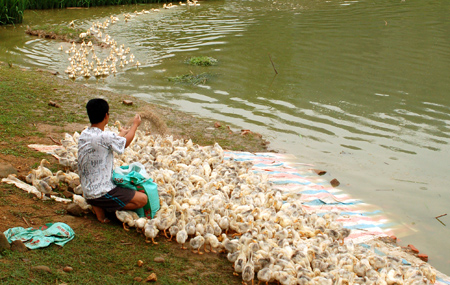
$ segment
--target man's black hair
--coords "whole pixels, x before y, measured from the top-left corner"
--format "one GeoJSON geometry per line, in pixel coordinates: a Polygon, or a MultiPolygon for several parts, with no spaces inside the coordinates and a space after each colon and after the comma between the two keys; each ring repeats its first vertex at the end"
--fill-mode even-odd
{"type": "Polygon", "coordinates": [[[107,113],[109,113],[109,106],[107,102],[103,99],[99,98],[94,98],[96,99],[91,99],[86,105],[86,107],[89,119],[91,124],[95,124],[99,123],[103,121],[107,113]]]}

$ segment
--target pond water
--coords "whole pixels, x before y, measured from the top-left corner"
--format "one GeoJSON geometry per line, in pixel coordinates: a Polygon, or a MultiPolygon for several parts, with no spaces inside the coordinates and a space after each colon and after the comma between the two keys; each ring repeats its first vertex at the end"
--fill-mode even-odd
{"type": "MultiPolygon", "coordinates": [[[[63,75],[68,63],[66,54],[57,50],[61,43],[24,35],[23,26],[46,23],[68,23],[75,19],[76,25],[87,29],[95,21],[103,21],[112,14],[121,20],[106,30],[118,43],[128,45],[142,65],[139,70],[130,66],[101,81],[77,79],[80,83],[128,94],[159,104],[227,123],[237,130],[248,129],[263,134],[271,143],[270,148],[296,155],[299,162],[306,162],[328,171],[327,179],[337,178],[341,183],[340,188],[354,197],[379,207],[389,219],[404,229],[398,232],[402,245],[413,244],[422,252],[430,256],[429,264],[450,275],[450,247],[446,241],[450,230],[450,215],[440,218],[442,225],[435,217],[447,213],[450,194],[448,190],[450,121],[450,30],[450,1],[329,1],[273,0],[231,1],[205,1],[196,7],[178,7],[136,17],[125,24],[122,14],[163,5],[149,5],[106,7],[79,10],[25,11],[24,25],[0,29],[0,60],[28,66],[37,66],[58,70],[63,75]],[[166,80],[170,76],[191,73],[209,72],[215,76],[200,86],[175,84],[166,80]],[[184,62],[189,56],[211,56],[219,60],[219,65],[205,68],[188,66],[184,62]]],[[[70,45],[63,42],[65,50],[70,45]]]]}

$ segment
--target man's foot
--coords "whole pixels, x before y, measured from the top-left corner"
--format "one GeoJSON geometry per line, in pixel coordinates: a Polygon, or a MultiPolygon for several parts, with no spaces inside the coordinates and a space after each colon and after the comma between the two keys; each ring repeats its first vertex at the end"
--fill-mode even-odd
{"type": "Polygon", "coordinates": [[[100,207],[96,206],[92,206],[92,209],[96,216],[99,222],[103,223],[107,223],[111,221],[110,220],[106,218],[104,209],[100,207]]]}

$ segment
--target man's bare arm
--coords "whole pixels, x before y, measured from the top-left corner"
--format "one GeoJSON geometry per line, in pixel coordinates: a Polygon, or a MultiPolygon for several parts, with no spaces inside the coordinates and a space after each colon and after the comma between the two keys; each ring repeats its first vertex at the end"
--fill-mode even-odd
{"type": "Polygon", "coordinates": [[[121,129],[119,135],[126,138],[126,143],[125,148],[126,146],[127,148],[134,138],[135,134],[136,131],[141,122],[141,118],[139,114],[136,114],[136,115],[133,120],[133,125],[129,128],[131,129],[121,129]]]}

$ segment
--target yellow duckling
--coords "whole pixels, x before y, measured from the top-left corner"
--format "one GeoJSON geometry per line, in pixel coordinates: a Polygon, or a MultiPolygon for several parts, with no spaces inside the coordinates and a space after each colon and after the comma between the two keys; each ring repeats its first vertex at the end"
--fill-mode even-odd
{"type": "Polygon", "coordinates": [[[187,230],[186,232],[185,226],[186,224],[184,220],[181,220],[180,223],[179,230],[176,235],[176,239],[177,243],[181,244],[182,247],[180,248],[184,249],[188,249],[184,246],[188,237],[187,230]]]}
{"type": "Polygon", "coordinates": [[[436,272],[429,264],[425,263],[423,263],[423,264],[419,266],[419,269],[428,280],[433,284],[435,283],[436,279],[436,272]]]}
{"type": "Polygon", "coordinates": [[[33,170],[31,171],[35,173],[37,179],[41,179],[45,177],[51,176],[53,175],[51,171],[43,165],[46,164],[50,164],[46,159],[42,159],[39,166],[36,170],[33,170]]]}
{"type": "Polygon", "coordinates": [[[153,240],[155,239],[159,231],[156,225],[160,222],[159,221],[156,217],[155,219],[149,220],[145,226],[144,229],[144,234],[146,237],[145,243],[149,243],[151,242],[147,240],[150,238],[152,240],[153,244],[159,244],[153,240]]]}
{"type": "Polygon", "coordinates": [[[54,192],[53,192],[51,187],[43,180],[40,180],[36,178],[35,174],[34,173],[31,177],[33,187],[34,186],[42,194],[41,199],[43,199],[46,193],[47,194],[58,194],[54,192]]]}
{"type": "Polygon", "coordinates": [[[190,245],[193,250],[191,251],[194,253],[203,254],[203,252],[200,252],[200,249],[203,245],[205,241],[204,237],[202,236],[197,232],[196,237],[191,239],[190,241],[190,245]],[[197,252],[194,251],[197,250],[197,252]]]}
{"type": "Polygon", "coordinates": [[[53,189],[57,188],[59,185],[59,180],[57,176],[55,175],[51,175],[53,176],[48,176],[42,179],[44,181],[53,189]]]}
{"type": "Polygon", "coordinates": [[[128,226],[134,226],[135,224],[131,211],[116,211],[116,216],[123,224],[123,226],[124,230],[129,231],[129,229],[127,226],[128,223],[128,226]]]}
{"type": "Polygon", "coordinates": [[[270,282],[276,281],[275,280],[273,276],[273,266],[271,263],[271,265],[262,269],[258,271],[257,276],[259,283],[261,282],[265,282],[266,284],[266,285],[270,282]]]}
{"type": "Polygon", "coordinates": [[[245,284],[246,284],[251,281],[252,285],[253,285],[254,281],[254,277],[255,273],[254,266],[252,259],[252,253],[251,251],[247,262],[245,265],[242,272],[242,279],[245,284]]]}
{"type": "Polygon", "coordinates": [[[80,185],[80,178],[78,174],[70,171],[71,172],[66,173],[65,176],[65,181],[68,185],[69,187],[73,189],[80,185]]]}
{"type": "Polygon", "coordinates": [[[236,252],[240,245],[239,242],[240,241],[236,239],[230,240],[224,232],[220,237],[222,245],[225,249],[227,252],[231,252],[232,253],[236,252]]]}
{"type": "Polygon", "coordinates": [[[234,268],[235,272],[234,275],[236,275],[236,273],[242,273],[244,268],[247,261],[248,249],[248,247],[244,245],[243,248],[241,248],[240,252],[234,264],[234,268]]]}
{"type": "Polygon", "coordinates": [[[205,252],[209,252],[206,248],[207,244],[208,245],[210,246],[210,251],[214,253],[216,253],[216,251],[212,248],[217,248],[221,245],[218,239],[214,234],[208,233],[205,236],[204,250],[205,252]]]}
{"type": "Polygon", "coordinates": [[[142,233],[144,232],[144,228],[148,221],[148,218],[144,217],[143,217],[141,218],[140,218],[136,220],[135,221],[136,230],[137,232],[141,231],[142,233]]]}

